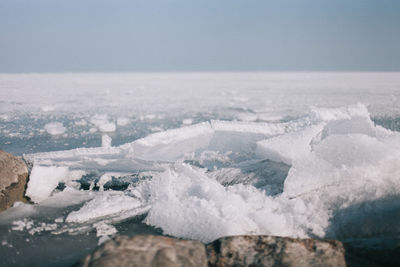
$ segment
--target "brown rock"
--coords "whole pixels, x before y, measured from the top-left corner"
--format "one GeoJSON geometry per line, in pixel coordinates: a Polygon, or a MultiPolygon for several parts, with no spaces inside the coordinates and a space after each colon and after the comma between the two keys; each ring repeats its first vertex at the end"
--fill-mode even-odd
{"type": "Polygon", "coordinates": [[[138,235],[133,237],[119,236],[102,244],[97,250],[83,259],[80,265],[85,267],[94,266],[105,267],[128,266],[136,266],[140,267],[153,266],[163,266],[167,267],[184,266],[207,266],[207,259],[204,245],[199,241],[182,240],[160,236],[146,235],[138,235]]]}
{"type": "Polygon", "coordinates": [[[345,257],[345,252],[341,241],[334,241],[307,239],[296,239],[283,237],[261,236],[233,236],[231,237],[223,237],[207,245],[207,250],[209,265],[221,267],[226,266],[346,266],[345,257]]]}
{"type": "Polygon", "coordinates": [[[10,207],[17,201],[21,201],[26,202],[24,195],[26,185],[28,176],[28,170],[26,164],[20,159],[4,151],[0,150],[0,212],[10,207]]]}

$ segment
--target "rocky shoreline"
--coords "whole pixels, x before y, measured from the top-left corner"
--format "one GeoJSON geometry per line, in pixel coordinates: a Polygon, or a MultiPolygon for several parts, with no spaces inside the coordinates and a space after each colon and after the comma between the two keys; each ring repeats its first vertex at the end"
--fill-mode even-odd
{"type": "Polygon", "coordinates": [[[285,237],[261,236],[233,236],[220,238],[209,244],[205,245],[198,241],[177,239],[163,236],[145,235],[138,235],[133,237],[119,236],[104,243],[92,253],[84,258],[77,266],[85,267],[94,266],[102,266],[106,267],[117,266],[209,266],[217,267],[230,266],[346,266],[345,251],[341,242],[332,240],[296,239],[285,237]]]}
{"type": "Polygon", "coordinates": [[[12,207],[15,202],[28,202],[24,195],[27,183],[28,177],[28,168],[23,160],[8,153],[4,151],[0,150],[0,212],[9,208],[12,207]]]}
{"type": "MultiPolygon", "coordinates": [[[[389,266],[400,265],[400,245],[396,245],[395,248],[387,249],[380,248],[370,249],[355,246],[335,240],[303,239],[257,235],[230,236],[221,238],[207,244],[192,240],[184,240],[170,237],[150,235],[136,235],[131,237],[127,236],[117,236],[97,247],[95,251],[83,258],[76,266],[216,266],[220,267],[227,266],[389,266]]],[[[0,150],[0,212],[13,206],[15,202],[29,202],[24,195],[28,178],[28,168],[23,160],[8,153],[0,150]]]]}

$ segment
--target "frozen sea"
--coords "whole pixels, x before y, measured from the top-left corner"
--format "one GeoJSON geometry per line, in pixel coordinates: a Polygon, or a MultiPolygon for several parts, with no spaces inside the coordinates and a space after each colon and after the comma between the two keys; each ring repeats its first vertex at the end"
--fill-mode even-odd
{"type": "Polygon", "coordinates": [[[101,243],[115,235],[147,233],[160,234],[209,242],[222,236],[244,234],[261,234],[298,237],[332,238],[367,247],[383,248],[397,246],[400,227],[400,73],[262,73],[80,73],[40,74],[0,74],[0,149],[24,157],[32,170],[26,193],[33,204],[17,203],[14,207],[0,214],[0,266],[70,266],[101,243]]]}

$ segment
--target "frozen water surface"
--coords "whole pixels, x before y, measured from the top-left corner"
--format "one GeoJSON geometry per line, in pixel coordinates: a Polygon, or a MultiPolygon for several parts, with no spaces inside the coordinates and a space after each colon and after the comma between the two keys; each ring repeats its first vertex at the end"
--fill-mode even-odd
{"type": "Polygon", "coordinates": [[[70,266],[100,243],[115,235],[146,233],[162,234],[208,242],[222,236],[240,234],[264,234],[299,237],[336,238],[342,240],[389,240],[398,236],[400,211],[400,73],[117,73],[88,74],[0,74],[0,148],[23,157],[31,165],[31,174],[26,193],[34,204],[18,204],[0,215],[0,264],[6,266],[70,266]]]}

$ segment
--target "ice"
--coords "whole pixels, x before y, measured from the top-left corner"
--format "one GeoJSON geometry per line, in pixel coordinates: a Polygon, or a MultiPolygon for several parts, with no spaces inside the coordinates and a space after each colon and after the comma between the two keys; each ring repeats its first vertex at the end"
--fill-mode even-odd
{"type": "Polygon", "coordinates": [[[62,123],[58,122],[52,122],[54,123],[49,123],[44,126],[45,129],[48,134],[53,135],[60,135],[65,133],[66,129],[63,125],[62,123]]]}
{"type": "Polygon", "coordinates": [[[211,126],[208,122],[205,122],[177,129],[169,130],[153,134],[121,147],[127,148],[132,150],[138,158],[149,160],[174,161],[182,157],[187,153],[206,148],[209,144],[214,132],[211,126]]]}
{"type": "Polygon", "coordinates": [[[80,170],[70,170],[66,167],[46,166],[34,166],[32,169],[27,187],[26,194],[31,200],[38,203],[48,198],[61,181],[71,186],[74,186],[74,180],[78,179],[86,173],[80,170]]]}
{"type": "Polygon", "coordinates": [[[13,248],[13,246],[6,241],[3,240],[1,243],[1,245],[6,247],[13,248]]]}
{"type": "Polygon", "coordinates": [[[370,119],[370,113],[365,105],[360,103],[356,104],[350,105],[345,107],[331,108],[327,108],[315,107],[311,108],[311,118],[317,121],[329,121],[344,120],[348,120],[354,118],[363,118],[370,119]]]}
{"type": "Polygon", "coordinates": [[[377,133],[377,129],[374,124],[369,118],[359,117],[355,117],[350,119],[340,120],[329,122],[324,129],[321,136],[322,139],[330,135],[337,134],[349,134],[353,133],[355,134],[359,133],[360,134],[364,134],[372,137],[376,137],[377,133]]]}
{"type": "Polygon", "coordinates": [[[189,118],[185,118],[187,119],[182,120],[182,124],[185,125],[189,125],[193,124],[193,119],[189,118]]]}
{"type": "Polygon", "coordinates": [[[51,106],[43,106],[42,109],[44,112],[48,112],[56,110],[55,109],[55,107],[51,106]]]}
{"type": "Polygon", "coordinates": [[[370,165],[385,159],[388,156],[395,152],[389,147],[375,138],[373,138],[367,135],[359,134],[347,134],[345,135],[332,135],[326,138],[314,148],[313,152],[317,158],[323,160],[337,168],[342,168],[366,165],[370,165]],[[340,147],[336,145],[340,143],[340,147]]]}
{"type": "Polygon", "coordinates": [[[189,126],[177,129],[168,130],[164,132],[153,134],[151,135],[136,141],[135,143],[150,147],[165,144],[169,144],[189,139],[195,138],[198,136],[209,134],[213,132],[211,125],[207,122],[201,123],[191,126],[189,126]]]}
{"type": "Polygon", "coordinates": [[[117,125],[120,126],[124,126],[128,125],[129,121],[130,122],[129,118],[123,117],[119,117],[117,120],[117,125]]]}
{"type": "Polygon", "coordinates": [[[100,191],[104,191],[104,185],[108,182],[112,181],[112,178],[115,177],[120,178],[118,177],[123,177],[129,175],[129,173],[111,172],[107,172],[102,175],[97,183],[97,187],[98,186],[100,191]]]}
{"type": "Polygon", "coordinates": [[[118,232],[117,230],[114,226],[107,224],[103,222],[99,222],[99,223],[94,224],[95,230],[96,228],[96,233],[97,237],[101,237],[99,238],[98,245],[99,245],[111,238],[109,237],[114,235],[118,232]]]}
{"type": "Polygon", "coordinates": [[[270,136],[277,135],[285,133],[285,124],[278,124],[260,123],[242,122],[220,121],[215,120],[211,122],[212,127],[215,131],[224,132],[238,132],[245,133],[262,134],[270,136]]]}
{"type": "MultiPolygon", "coordinates": [[[[123,192],[113,191],[106,191],[98,194],[94,199],[89,201],[82,207],[77,211],[69,213],[66,219],[66,222],[82,223],[91,221],[108,216],[119,216],[125,212],[128,212],[142,207],[143,205],[139,200],[133,197],[127,195],[123,192]]],[[[141,208],[139,213],[140,215],[143,211],[141,208]]]]}
{"type": "Polygon", "coordinates": [[[103,134],[102,137],[102,147],[106,148],[110,148],[111,147],[112,139],[109,135],[105,134],[103,134]]]}
{"type": "Polygon", "coordinates": [[[77,121],[76,121],[73,123],[77,126],[86,126],[87,125],[87,121],[82,119],[77,121]]]}
{"type": "Polygon", "coordinates": [[[41,232],[46,231],[52,231],[56,229],[57,229],[57,224],[53,224],[43,223],[35,224],[34,220],[30,220],[25,218],[26,219],[13,221],[13,225],[12,230],[17,231],[22,231],[27,230],[30,235],[34,235],[41,232]]]}
{"type": "Polygon", "coordinates": [[[13,222],[13,225],[12,230],[17,231],[23,231],[25,229],[31,229],[33,225],[33,221],[27,220],[29,219],[25,219],[23,220],[17,220],[13,222]]]}
{"type": "Polygon", "coordinates": [[[98,131],[98,129],[94,127],[92,127],[89,129],[89,133],[93,133],[92,134],[98,131]]]}
{"type": "Polygon", "coordinates": [[[103,114],[104,115],[99,115],[97,114],[91,118],[90,121],[93,124],[102,132],[113,132],[117,129],[116,128],[115,122],[109,120],[108,116],[103,114]]]}
{"type": "Polygon", "coordinates": [[[275,161],[279,162],[283,162],[291,166],[294,160],[300,159],[306,156],[310,153],[312,148],[311,144],[314,138],[321,132],[323,128],[323,123],[315,126],[302,130],[295,132],[290,133],[258,142],[257,145],[257,154],[262,157],[275,161]]]}
{"type": "MultiPolygon", "coordinates": [[[[28,184],[27,193],[35,204],[18,204],[0,214],[0,234],[13,248],[0,250],[0,255],[8,264],[15,260],[18,265],[33,265],[26,258],[7,253],[23,251],[34,256],[50,248],[54,266],[71,255],[70,266],[78,260],[78,254],[90,250],[113,235],[122,234],[158,233],[208,242],[225,235],[248,234],[261,234],[303,237],[337,238],[341,240],[396,238],[399,232],[400,206],[400,135],[400,77],[398,73],[140,73],[81,74],[0,74],[0,141],[2,149],[23,156],[32,168],[31,179],[28,184]]],[[[49,265],[45,258],[31,257],[38,260],[37,266],[49,265]]]]}
{"type": "Polygon", "coordinates": [[[304,223],[311,217],[301,200],[297,202],[279,198],[275,199],[266,195],[261,191],[250,185],[245,186],[241,184],[225,187],[212,178],[203,170],[194,168],[185,164],[179,164],[156,176],[148,183],[139,188],[144,196],[151,196],[148,200],[152,206],[146,218],[146,223],[162,228],[164,233],[184,238],[189,238],[208,242],[222,236],[244,234],[269,234],[285,236],[306,236],[305,227],[301,225],[295,225],[294,220],[299,219],[304,223]],[[291,218],[296,210],[298,214],[295,219],[291,218]]]}
{"type": "MultiPolygon", "coordinates": [[[[303,129],[286,133],[258,142],[259,156],[274,159],[271,155],[275,152],[276,159],[292,165],[284,184],[283,192],[273,197],[266,195],[260,190],[250,185],[235,184],[225,187],[219,182],[228,182],[220,179],[225,175],[221,170],[210,172],[187,165],[176,164],[161,174],[156,174],[142,189],[152,205],[145,222],[163,229],[164,233],[180,237],[197,239],[207,242],[224,235],[247,234],[271,234],[275,235],[336,237],[339,233],[333,232],[334,228],[340,229],[350,217],[332,222],[333,216],[343,210],[368,200],[373,201],[399,193],[400,185],[396,180],[399,172],[394,166],[399,165],[399,150],[390,145],[396,137],[400,141],[398,134],[377,127],[362,113],[363,109],[356,105],[340,110],[324,110],[323,115],[316,119],[315,114],[311,114],[310,120],[314,125],[305,125],[303,129]]],[[[243,169],[227,169],[229,177],[242,177],[234,179],[244,182],[253,177],[244,178],[243,169]]],[[[382,233],[396,230],[378,228],[373,231],[382,233]]],[[[211,158],[227,160],[208,152],[211,158]]],[[[369,230],[356,235],[372,235],[369,230]]],[[[228,129],[236,129],[236,124],[228,129]]],[[[382,208],[377,208],[377,212],[382,212],[382,208]]],[[[202,153],[203,157],[202,164],[206,154],[202,153]]],[[[232,179],[227,184],[232,184],[232,179]]]]}

